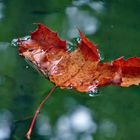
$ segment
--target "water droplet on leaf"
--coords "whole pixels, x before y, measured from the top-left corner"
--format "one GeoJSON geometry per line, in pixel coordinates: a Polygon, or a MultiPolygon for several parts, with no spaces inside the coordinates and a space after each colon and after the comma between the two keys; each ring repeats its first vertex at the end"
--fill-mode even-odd
{"type": "Polygon", "coordinates": [[[102,52],[98,50],[100,57],[100,61],[103,61],[104,59],[104,57],[103,52],[102,52]]]}
{"type": "MultiPolygon", "coordinates": [[[[17,43],[19,39],[13,39],[11,43],[12,46],[17,47],[19,45],[17,43]]],[[[30,37],[31,36],[27,36],[20,38],[20,40],[24,40],[25,41],[29,39],[30,37]]]]}
{"type": "Polygon", "coordinates": [[[11,43],[12,46],[16,47],[17,45],[17,43],[18,39],[13,39],[11,43]]]}
{"type": "Polygon", "coordinates": [[[20,38],[20,39],[25,41],[31,38],[29,37],[31,36],[27,36],[20,38]]]}
{"type": "Polygon", "coordinates": [[[99,92],[98,91],[96,92],[90,92],[87,94],[91,97],[99,96],[99,92]]]}
{"type": "Polygon", "coordinates": [[[99,95],[99,90],[98,92],[97,87],[93,87],[89,89],[91,90],[88,92],[88,94],[90,97],[94,97],[99,95]]]}
{"type": "Polygon", "coordinates": [[[77,50],[77,44],[80,40],[79,36],[78,38],[74,38],[70,41],[68,41],[68,51],[71,52],[73,52],[76,48],[77,50]]]}

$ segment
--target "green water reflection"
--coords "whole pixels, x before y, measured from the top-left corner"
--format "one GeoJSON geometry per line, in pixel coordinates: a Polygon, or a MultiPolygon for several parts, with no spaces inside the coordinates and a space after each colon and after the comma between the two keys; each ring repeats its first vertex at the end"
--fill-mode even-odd
{"type": "MultiPolygon", "coordinates": [[[[104,56],[106,62],[124,55],[126,58],[134,56],[140,56],[140,7],[140,0],[95,0],[42,0],[0,0],[0,83],[0,140],[23,140],[27,131],[32,116],[36,108],[40,102],[53,85],[23,60],[18,54],[17,47],[11,46],[11,41],[16,38],[26,36],[37,27],[32,23],[42,23],[46,25],[59,33],[60,37],[66,39],[71,39],[78,36],[76,29],[77,27],[82,31],[93,41],[98,45],[99,49],[104,56]]],[[[57,89],[43,107],[36,123],[32,136],[32,140],[105,140],[126,140],[139,139],[140,121],[140,86],[133,86],[129,88],[125,88],[109,86],[99,89],[100,96],[92,98],[87,95],[71,90],[67,90],[57,89]]]]}

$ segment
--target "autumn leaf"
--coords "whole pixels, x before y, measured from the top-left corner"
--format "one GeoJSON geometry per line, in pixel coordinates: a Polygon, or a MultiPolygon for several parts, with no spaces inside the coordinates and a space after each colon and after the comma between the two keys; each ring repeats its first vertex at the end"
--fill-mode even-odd
{"type": "Polygon", "coordinates": [[[19,40],[18,42],[20,55],[24,56],[28,60],[32,62],[38,69],[40,71],[54,83],[62,88],[73,88],[81,92],[88,92],[94,90],[95,88],[111,84],[116,85],[124,86],[137,85],[140,83],[140,58],[135,57],[125,60],[122,57],[111,62],[104,63],[100,64],[100,55],[96,46],[85,37],[82,32],[79,31],[81,40],[77,44],[77,49],[72,52],[68,52],[66,41],[62,41],[55,32],[52,31],[43,25],[38,23],[38,29],[31,34],[31,38],[27,40],[19,40]]]}
{"type": "Polygon", "coordinates": [[[18,42],[19,50],[19,54],[29,61],[35,65],[40,72],[52,82],[55,84],[55,87],[51,90],[46,98],[42,101],[37,109],[32,121],[29,129],[27,133],[27,137],[29,140],[32,130],[33,126],[40,109],[44,103],[56,87],[67,88],[72,88],[78,91],[83,92],[94,92],[98,88],[104,86],[111,85],[117,85],[121,86],[126,87],[133,85],[138,85],[140,82],[140,58],[136,57],[133,57],[126,60],[122,57],[110,62],[106,62],[102,63],[100,61],[100,55],[97,48],[95,44],[94,44],[85,37],[83,33],[79,31],[80,37],[80,41],[77,41],[77,49],[71,52],[68,50],[68,46],[66,42],[60,39],[56,33],[52,31],[48,28],[41,24],[38,24],[38,29],[32,33],[29,39],[25,40],[19,39],[18,42]]]}

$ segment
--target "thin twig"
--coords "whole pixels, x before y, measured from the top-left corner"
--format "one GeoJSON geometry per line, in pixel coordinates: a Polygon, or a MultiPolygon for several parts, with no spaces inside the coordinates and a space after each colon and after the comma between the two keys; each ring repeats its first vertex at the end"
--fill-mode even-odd
{"type": "Polygon", "coordinates": [[[26,134],[27,139],[31,139],[30,138],[34,124],[37,117],[39,113],[41,108],[45,102],[53,92],[56,88],[58,86],[54,86],[49,92],[47,96],[43,99],[36,110],[36,111],[33,118],[28,131],[26,134]]]}

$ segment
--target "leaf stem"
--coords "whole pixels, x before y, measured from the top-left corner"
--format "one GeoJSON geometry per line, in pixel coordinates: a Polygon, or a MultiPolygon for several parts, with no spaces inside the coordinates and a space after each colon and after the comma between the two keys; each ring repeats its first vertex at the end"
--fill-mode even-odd
{"type": "Polygon", "coordinates": [[[26,134],[26,138],[29,139],[30,139],[30,138],[34,124],[39,113],[41,108],[45,102],[53,92],[56,88],[58,86],[56,86],[52,87],[52,88],[49,92],[47,96],[43,99],[36,110],[35,114],[34,115],[31,123],[28,131],[26,134]]]}

